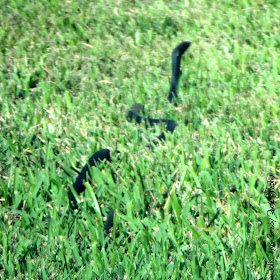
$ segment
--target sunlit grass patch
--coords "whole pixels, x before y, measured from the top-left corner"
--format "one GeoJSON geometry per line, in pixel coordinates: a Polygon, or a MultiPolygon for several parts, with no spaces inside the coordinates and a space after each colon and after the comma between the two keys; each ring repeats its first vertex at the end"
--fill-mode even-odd
{"type": "MultiPolygon", "coordinates": [[[[3,279],[208,279],[264,279],[267,274],[268,251],[267,236],[270,231],[266,180],[269,173],[279,174],[279,77],[280,66],[279,5],[277,1],[154,1],[12,1],[3,1],[0,16],[0,214],[0,274],[3,279]],[[87,191],[82,195],[79,209],[71,212],[66,191],[77,175],[73,168],[80,170],[94,152],[107,146],[113,149],[113,162],[94,169],[93,192],[87,191]],[[150,129],[127,122],[126,112],[136,102],[145,103],[145,116],[174,119],[179,125],[173,134],[167,134],[165,143],[151,149],[146,148],[162,128],[150,129]],[[179,90],[179,106],[175,107],[167,101],[171,68],[171,51],[180,41],[191,40],[192,45],[182,60],[182,73],[179,90]],[[104,247],[103,228],[104,218],[110,207],[117,209],[108,247],[104,247]]],[[[279,210],[276,206],[275,243],[279,244],[279,210]]],[[[279,249],[274,255],[276,278],[279,273],[279,249]]],[[[279,186],[275,203],[279,204],[279,186]]]]}

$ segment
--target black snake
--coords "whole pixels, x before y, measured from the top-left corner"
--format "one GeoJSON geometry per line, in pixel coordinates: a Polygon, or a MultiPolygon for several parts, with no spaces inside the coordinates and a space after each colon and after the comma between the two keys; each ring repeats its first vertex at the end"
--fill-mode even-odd
{"type": "MultiPolygon", "coordinates": [[[[181,72],[180,66],[181,58],[185,51],[190,47],[191,43],[187,41],[181,43],[173,50],[172,55],[172,74],[170,88],[168,98],[169,101],[174,103],[174,105],[177,105],[177,92],[178,84],[181,72]]],[[[78,195],[85,190],[84,180],[85,182],[88,177],[90,180],[90,173],[89,168],[96,166],[100,162],[104,160],[111,160],[111,153],[109,149],[101,149],[92,155],[88,161],[84,166],[81,171],[78,175],[73,185],[73,188],[78,195]]],[[[177,125],[177,124],[174,120],[146,118],[140,115],[144,105],[137,103],[128,111],[127,118],[130,121],[134,121],[138,124],[145,121],[146,126],[151,126],[162,123],[166,125],[166,130],[170,132],[174,131],[177,125]]],[[[104,225],[104,232],[106,236],[108,234],[110,229],[113,224],[114,215],[114,211],[112,209],[108,212],[106,221],[104,225]]],[[[70,204],[73,208],[77,206],[77,202],[73,193],[71,189],[69,189],[68,196],[69,196],[70,204]]],[[[159,140],[165,140],[165,135],[163,131],[157,138],[159,140]]],[[[156,140],[153,141],[156,143],[156,140]]]]}

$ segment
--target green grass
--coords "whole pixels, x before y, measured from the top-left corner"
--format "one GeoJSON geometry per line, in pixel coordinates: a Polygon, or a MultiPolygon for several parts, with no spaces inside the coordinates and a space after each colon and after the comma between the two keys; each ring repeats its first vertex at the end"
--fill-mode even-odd
{"type": "MultiPolygon", "coordinates": [[[[268,243],[269,226],[267,191],[267,177],[269,173],[279,175],[280,127],[279,110],[280,58],[279,1],[224,0],[220,1],[193,0],[177,1],[76,1],[46,1],[2,0],[0,14],[0,215],[0,279],[267,279],[268,243]],[[95,169],[94,190],[88,184],[78,211],[69,211],[67,192],[76,175],[71,167],[81,168],[94,152],[105,147],[121,150],[121,155],[115,155],[110,167],[95,169]],[[167,135],[166,143],[151,151],[145,147],[159,132],[126,121],[126,112],[136,102],[146,103],[146,114],[153,117],[159,116],[176,120],[180,124],[175,132],[167,135]],[[178,109],[167,102],[171,68],[171,51],[182,40],[190,40],[193,45],[183,57],[178,109]],[[102,228],[106,212],[111,207],[117,209],[109,246],[105,248],[102,228]],[[112,179],[111,168],[115,171],[116,182],[112,179]]],[[[277,188],[275,219],[275,242],[279,245],[279,188],[277,188]]],[[[275,253],[275,276],[280,275],[279,247],[275,253]]]]}

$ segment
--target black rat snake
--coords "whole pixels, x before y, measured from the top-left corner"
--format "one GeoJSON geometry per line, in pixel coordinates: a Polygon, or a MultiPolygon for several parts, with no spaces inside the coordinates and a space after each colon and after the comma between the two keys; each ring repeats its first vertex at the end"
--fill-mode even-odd
{"type": "MultiPolygon", "coordinates": [[[[174,103],[174,105],[177,105],[177,92],[178,84],[181,72],[180,67],[181,58],[185,51],[190,47],[191,43],[187,41],[181,43],[173,50],[172,55],[172,74],[170,88],[168,98],[169,101],[174,103]]],[[[110,161],[112,159],[111,155],[111,151],[108,149],[101,149],[92,155],[88,161],[84,166],[81,171],[78,175],[73,185],[73,188],[78,195],[83,192],[86,188],[83,182],[90,178],[91,174],[89,168],[96,166],[100,162],[106,159],[110,161]]],[[[144,121],[146,126],[151,126],[162,123],[166,125],[166,130],[170,132],[174,131],[177,125],[177,124],[174,120],[162,119],[158,119],[146,118],[141,115],[144,105],[137,103],[128,111],[127,118],[130,121],[134,121],[138,124],[144,121]]],[[[112,209],[108,212],[106,221],[104,225],[104,231],[105,235],[107,235],[113,223],[114,213],[112,209]]],[[[77,206],[77,202],[73,193],[71,189],[69,189],[68,196],[69,196],[70,204],[73,208],[77,206]]],[[[165,140],[165,135],[163,131],[157,138],[158,139],[153,141],[156,145],[157,140],[165,140]]]]}

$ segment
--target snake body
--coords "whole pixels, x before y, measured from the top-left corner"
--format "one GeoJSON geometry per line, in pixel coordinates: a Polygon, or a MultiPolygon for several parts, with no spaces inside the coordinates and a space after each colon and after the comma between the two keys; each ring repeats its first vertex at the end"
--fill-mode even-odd
{"type": "MultiPolygon", "coordinates": [[[[190,47],[191,43],[187,41],[181,43],[173,50],[172,55],[172,74],[170,88],[168,98],[169,101],[177,105],[177,94],[178,84],[181,72],[180,65],[182,56],[186,50],[190,47]]],[[[111,160],[111,153],[109,149],[101,149],[92,155],[88,161],[83,167],[81,171],[78,175],[73,185],[74,190],[78,195],[84,191],[85,187],[84,183],[91,175],[89,168],[96,166],[103,160],[111,160]]],[[[146,118],[141,115],[144,105],[137,102],[127,113],[127,118],[130,122],[134,120],[137,124],[144,122],[146,126],[151,126],[162,123],[166,125],[166,131],[173,132],[178,124],[174,120],[151,118],[146,118]]],[[[108,233],[113,224],[114,214],[114,210],[111,209],[108,213],[106,221],[104,225],[104,231],[105,237],[108,233]]],[[[68,194],[69,199],[72,207],[77,207],[77,202],[73,193],[71,189],[69,189],[68,194]]],[[[165,135],[163,131],[157,138],[159,140],[165,140],[165,135]]]]}
{"type": "Polygon", "coordinates": [[[179,80],[181,72],[180,66],[181,60],[181,58],[185,51],[190,47],[191,43],[187,41],[181,43],[173,50],[172,55],[172,74],[168,99],[171,103],[173,100],[176,106],[177,104],[177,92],[179,80]]]}
{"type": "MultiPolygon", "coordinates": [[[[90,176],[89,167],[91,167],[91,168],[95,166],[100,162],[106,159],[106,160],[110,160],[111,158],[111,154],[109,149],[101,149],[92,155],[88,161],[83,167],[81,171],[78,175],[73,185],[73,187],[77,193],[78,195],[83,192],[86,188],[84,184],[84,182],[87,178],[87,176],[90,176]]],[[[77,201],[76,200],[71,189],[69,189],[68,194],[68,196],[73,206],[76,206],[77,201]]]]}

